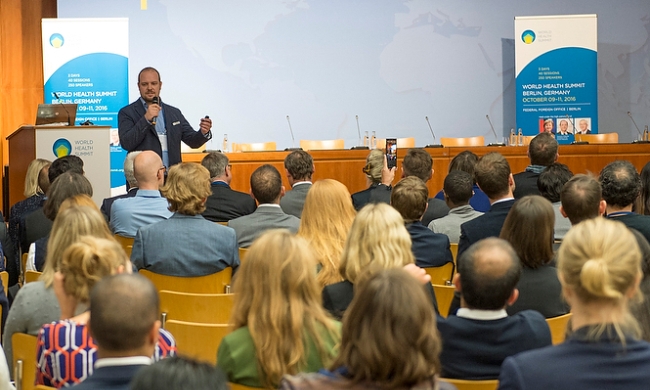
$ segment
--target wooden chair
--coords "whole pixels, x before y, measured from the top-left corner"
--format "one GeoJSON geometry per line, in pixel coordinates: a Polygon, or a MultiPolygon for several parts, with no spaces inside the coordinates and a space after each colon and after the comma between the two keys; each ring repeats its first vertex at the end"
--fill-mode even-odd
{"type": "Polygon", "coordinates": [[[455,286],[439,285],[433,284],[433,288],[434,290],[439,311],[441,316],[445,318],[447,317],[454,295],[455,290],[455,286]]]}
{"type": "Polygon", "coordinates": [[[453,259],[455,264],[457,264],[458,248],[458,243],[450,243],[450,250],[452,254],[453,259]]]}
{"type": "Polygon", "coordinates": [[[23,253],[21,257],[21,266],[19,280],[20,285],[22,286],[25,282],[24,277],[25,279],[26,262],[27,264],[28,253],[23,253]]]}
{"type": "Polygon", "coordinates": [[[618,143],[618,133],[614,132],[613,133],[593,134],[575,134],[575,142],[588,142],[591,144],[613,144],[618,143]]]}
{"type": "Polygon", "coordinates": [[[159,292],[161,319],[162,327],[164,328],[167,320],[174,320],[185,321],[208,324],[227,324],[231,316],[233,304],[233,294],[203,294],[187,293],[163,290],[159,292]]]}
{"type": "Polygon", "coordinates": [[[34,389],[35,377],[35,372],[37,365],[36,359],[37,345],[37,337],[22,333],[13,333],[12,338],[14,377],[16,386],[16,390],[30,390],[34,389]]]}
{"type": "Polygon", "coordinates": [[[134,238],[127,237],[115,234],[114,237],[124,250],[129,258],[131,256],[134,239],[134,238]]]}
{"type": "Polygon", "coordinates": [[[276,142],[272,142],[252,143],[232,143],[232,152],[241,152],[262,151],[273,151],[277,150],[277,146],[276,142]]]}
{"type": "Polygon", "coordinates": [[[448,285],[451,281],[455,270],[455,266],[453,262],[449,262],[442,266],[438,267],[431,267],[423,268],[427,274],[431,275],[431,283],[441,285],[448,285]]]}
{"type": "Polygon", "coordinates": [[[523,136],[523,146],[528,146],[532,140],[535,136],[523,136]]]}
{"type": "Polygon", "coordinates": [[[215,365],[217,361],[217,351],[222,339],[231,331],[230,325],[224,324],[203,324],[172,320],[166,321],[166,330],[172,333],[176,341],[178,353],[184,355],[215,365]]]}
{"type": "MultiPolygon", "coordinates": [[[[415,146],[415,138],[413,137],[408,137],[406,138],[397,138],[397,145],[398,149],[405,148],[405,149],[410,148],[414,148],[415,146]]],[[[376,142],[376,148],[379,149],[385,149],[386,143],[386,139],[377,139],[376,142]]]]}
{"type": "Polygon", "coordinates": [[[4,290],[6,296],[8,296],[8,291],[9,275],[7,271],[4,271],[0,272],[0,280],[2,281],[4,290]]]}
{"type": "Polygon", "coordinates": [[[546,321],[550,329],[551,334],[552,338],[552,344],[555,345],[564,342],[566,336],[567,326],[570,319],[573,313],[568,313],[561,316],[551,318],[547,318],[546,321]]]}
{"type": "Polygon", "coordinates": [[[498,380],[466,380],[454,379],[440,378],[440,380],[451,384],[455,386],[459,390],[496,390],[498,387],[498,380]]]}
{"type": "Polygon", "coordinates": [[[445,147],[458,147],[481,146],[485,146],[485,141],[483,136],[477,136],[475,137],[455,138],[451,138],[441,137],[440,140],[441,144],[445,147]]]}
{"type": "Polygon", "coordinates": [[[34,388],[34,390],[54,390],[57,388],[48,386],[42,385],[36,385],[34,388]]]}
{"type": "Polygon", "coordinates": [[[166,290],[173,291],[191,293],[214,294],[229,293],[232,274],[232,268],[228,267],[222,271],[210,275],[195,277],[180,277],[157,274],[147,270],[142,269],[138,272],[149,279],[156,287],[158,291],[166,290]]]}
{"type": "Polygon", "coordinates": [[[249,248],[239,248],[239,256],[240,262],[241,264],[244,260],[246,256],[248,249],[249,248]]]}
{"type": "Polygon", "coordinates": [[[216,221],[218,222],[214,222],[216,223],[223,226],[228,226],[228,222],[220,221],[216,221]]]}
{"type": "Polygon", "coordinates": [[[304,150],[323,150],[344,149],[344,139],[336,139],[334,140],[300,140],[300,147],[304,150]]]}
{"type": "Polygon", "coordinates": [[[25,273],[25,283],[27,283],[34,282],[38,280],[42,273],[37,271],[27,270],[25,273]]]}
{"type": "Polygon", "coordinates": [[[228,382],[228,384],[230,388],[230,390],[258,390],[259,388],[252,387],[239,384],[231,382],[228,382]]]}

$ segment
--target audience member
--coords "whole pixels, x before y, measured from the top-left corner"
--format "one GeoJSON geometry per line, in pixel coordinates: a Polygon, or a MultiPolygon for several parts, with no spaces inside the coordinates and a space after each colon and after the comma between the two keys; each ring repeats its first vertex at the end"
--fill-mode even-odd
{"type": "MultiPolygon", "coordinates": [[[[469,203],[475,211],[486,212],[490,209],[490,202],[488,198],[482,190],[477,186],[475,178],[475,166],[478,161],[478,156],[469,150],[466,150],[453,157],[449,166],[448,173],[450,173],[457,170],[467,172],[471,176],[473,183],[473,196],[470,198],[469,203]]],[[[441,200],[445,200],[445,196],[442,190],[434,197],[441,200]]]]}
{"type": "Polygon", "coordinates": [[[231,321],[234,331],[223,338],[218,350],[217,364],[226,374],[229,381],[247,386],[256,387],[277,388],[283,375],[316,371],[330,364],[334,354],[334,347],[340,342],[340,325],[329,317],[322,307],[319,294],[320,288],[316,280],[314,270],[316,260],[303,239],[294,236],[286,230],[277,229],[266,232],[252,245],[234,283],[235,294],[231,321]]]}
{"type": "Polygon", "coordinates": [[[170,218],[140,228],[135,237],[131,255],[132,263],[139,269],[146,269],[155,273],[174,276],[202,276],[216,273],[230,266],[234,271],[239,265],[239,257],[235,232],[227,227],[206,220],[199,214],[205,210],[205,200],[211,193],[208,169],[196,163],[179,163],[170,168],[166,183],[160,190],[169,203],[169,210],[174,213],[170,218]]]}
{"type": "Polygon", "coordinates": [[[568,308],[561,296],[561,287],[557,274],[557,270],[551,263],[554,257],[553,244],[554,209],[548,200],[536,195],[530,195],[517,200],[510,211],[503,226],[500,237],[510,243],[522,264],[522,273],[517,286],[519,293],[518,299],[507,308],[508,315],[513,315],[524,310],[533,310],[537,311],[547,318],[559,316],[568,313],[568,308]]]}
{"type": "Polygon", "coordinates": [[[650,342],[650,245],[643,235],[634,229],[629,229],[634,235],[640,250],[641,256],[641,268],[643,276],[640,283],[640,299],[632,300],[629,305],[631,313],[638,322],[640,326],[641,334],[641,339],[650,342]]]}
{"type": "Polygon", "coordinates": [[[439,355],[442,344],[435,328],[435,313],[432,309],[426,293],[413,283],[413,278],[407,272],[397,269],[381,271],[362,283],[343,321],[341,346],[338,356],[328,371],[284,377],[281,389],[321,389],[326,388],[371,389],[450,389],[455,387],[438,380],[437,375],[440,371],[439,355]]]}
{"type": "Polygon", "coordinates": [[[252,194],[258,204],[257,209],[252,214],[240,217],[229,221],[228,225],[236,231],[238,247],[245,248],[249,247],[256,238],[266,230],[278,228],[285,228],[296,234],[300,224],[300,219],[292,215],[289,215],[283,212],[280,206],[280,200],[284,193],[281,176],[278,170],[271,165],[266,164],[257,168],[251,176],[250,181],[252,194]]]}
{"type": "Polygon", "coordinates": [[[127,154],[123,165],[124,173],[127,185],[127,193],[104,199],[100,208],[100,210],[108,222],[110,222],[111,208],[115,200],[134,197],[138,190],[138,183],[134,173],[134,161],[137,155],[141,154],[141,151],[134,151],[127,154]]]}
{"type": "Polygon", "coordinates": [[[641,193],[636,202],[634,211],[639,214],[644,215],[650,215],[650,161],[643,168],[640,173],[641,185],[641,193]]]}
{"type": "Polygon", "coordinates": [[[450,210],[448,215],[432,221],[427,227],[435,233],[447,235],[451,243],[459,243],[461,230],[460,225],[484,214],[475,210],[469,203],[474,193],[473,188],[473,180],[470,174],[461,170],[451,170],[445,179],[443,191],[445,201],[450,210]]]}
{"type": "Polygon", "coordinates": [[[192,389],[229,390],[226,377],[221,370],[209,364],[185,357],[170,357],[143,368],[136,375],[131,384],[131,390],[150,390],[154,389],[163,390],[181,390],[192,389]]]}
{"type": "Polygon", "coordinates": [[[474,244],[464,253],[458,264],[458,272],[454,277],[454,284],[461,295],[461,307],[456,315],[452,315],[446,318],[438,317],[437,325],[443,342],[442,352],[440,356],[443,377],[474,380],[497,379],[503,359],[521,352],[551,345],[551,336],[549,328],[543,316],[536,311],[528,310],[509,316],[505,309],[516,301],[518,296],[517,284],[521,273],[521,266],[517,257],[511,246],[503,240],[495,238],[488,238],[474,244]]]}
{"type": "Polygon", "coordinates": [[[579,174],[575,174],[563,187],[560,195],[561,201],[560,213],[565,217],[569,219],[573,226],[585,220],[595,218],[604,214],[606,209],[606,203],[602,198],[602,192],[600,183],[591,175],[579,174]]]}
{"type": "Polygon", "coordinates": [[[93,287],[90,296],[90,318],[88,322],[88,332],[96,344],[97,356],[92,375],[76,386],[77,390],[128,390],[132,379],[140,369],[151,364],[151,357],[154,353],[159,334],[160,323],[159,318],[159,302],[157,290],[150,281],[138,274],[122,274],[103,278],[93,287]]]}
{"type": "Polygon", "coordinates": [[[404,220],[406,229],[410,235],[412,244],[412,251],[415,257],[415,264],[419,267],[439,267],[453,261],[448,237],[442,234],[434,233],[426,227],[422,225],[421,219],[427,209],[428,189],[424,182],[416,176],[409,176],[397,183],[392,191],[391,198],[391,204],[401,215],[404,220]]]}
{"type": "Polygon", "coordinates": [[[562,344],[509,357],[503,364],[499,381],[499,389],[644,389],[650,381],[650,344],[639,340],[640,333],[638,325],[628,312],[628,302],[638,294],[639,282],[642,274],[640,265],[641,255],[635,237],[620,223],[601,218],[595,218],[576,225],[567,233],[558,253],[558,268],[564,296],[572,309],[571,326],[573,330],[562,344]]]}
{"type": "Polygon", "coordinates": [[[302,213],[306,197],[312,185],[312,176],[315,170],[312,156],[308,153],[301,150],[291,152],[285,159],[284,162],[285,171],[291,190],[285,193],[280,202],[282,210],[287,214],[293,215],[300,218],[302,213]]]}
{"type": "Polygon", "coordinates": [[[371,150],[366,160],[366,165],[362,168],[363,172],[366,176],[366,180],[368,188],[351,195],[354,208],[358,211],[367,204],[380,202],[389,203],[391,187],[395,172],[395,168],[388,170],[386,160],[383,150],[379,149],[371,150]]]}
{"type": "Polygon", "coordinates": [[[565,218],[560,211],[561,205],[561,192],[563,187],[571,178],[573,174],[565,164],[555,162],[542,171],[538,178],[537,185],[541,195],[552,203],[553,210],[555,214],[554,236],[552,237],[556,240],[562,240],[564,236],[571,226],[570,221],[565,218]]]}
{"type": "Polygon", "coordinates": [[[342,277],[339,271],[340,261],[346,239],[356,214],[350,198],[350,193],[342,183],[331,179],[325,179],[314,183],[306,198],[299,229],[297,235],[305,239],[309,245],[310,249],[317,259],[319,269],[316,279],[322,287],[342,281],[342,277]]]}
{"type": "Polygon", "coordinates": [[[160,195],[160,187],[164,184],[166,168],[162,165],[162,160],[156,152],[148,150],[140,153],[134,160],[134,175],[139,187],[135,196],[133,197],[116,200],[111,207],[110,227],[113,233],[126,237],[134,237],[139,228],[167,219],[173,214],[168,208],[168,201],[160,195]]]}
{"type": "Polygon", "coordinates": [[[205,219],[215,222],[226,222],[235,218],[253,213],[256,209],[256,205],[255,201],[251,195],[231,189],[230,184],[232,180],[232,167],[229,163],[229,159],[225,154],[217,152],[211,152],[202,159],[201,163],[209,172],[210,177],[212,194],[206,199],[206,209],[202,214],[205,219]]]}
{"type": "MultiPolygon", "coordinates": [[[[97,359],[97,347],[94,340],[88,333],[87,324],[90,318],[88,307],[90,296],[90,291],[96,282],[107,276],[131,271],[132,267],[121,246],[114,240],[84,236],[65,250],[61,259],[60,270],[54,275],[54,288],[60,307],[62,320],[43,326],[38,335],[37,366],[36,383],[58,388],[67,387],[83,381],[93,373],[94,364],[97,359]],[[81,314],[73,316],[80,308],[84,310],[81,314]],[[85,359],[76,359],[76,356],[85,356],[85,359]]],[[[157,337],[154,358],[158,360],[174,353],[176,349],[173,337],[167,332],[161,329],[157,337]]]]}
{"type": "Polygon", "coordinates": [[[527,195],[540,195],[537,183],[538,177],[544,169],[554,163],[558,157],[558,144],[553,134],[547,132],[543,132],[534,137],[531,141],[528,148],[528,156],[530,160],[530,164],[524,171],[514,175],[515,184],[514,197],[517,199],[527,195]]]}

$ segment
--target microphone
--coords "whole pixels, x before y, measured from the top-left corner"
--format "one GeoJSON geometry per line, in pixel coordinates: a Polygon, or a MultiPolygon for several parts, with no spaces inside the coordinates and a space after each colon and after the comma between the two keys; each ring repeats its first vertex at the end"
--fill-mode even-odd
{"type": "Polygon", "coordinates": [[[56,92],[52,92],[53,96],[58,100],[58,104],[60,104],[63,108],[67,115],[68,126],[72,126],[72,124],[70,120],[70,114],[67,109],[65,105],[59,101],[61,100],[56,92]]]}
{"type": "Polygon", "coordinates": [[[291,151],[302,150],[302,148],[295,148],[295,142],[294,135],[293,133],[289,115],[286,116],[286,117],[292,140],[292,147],[290,148],[286,148],[285,151],[291,151]]]}
{"type": "MultiPolygon", "coordinates": [[[[152,100],[152,104],[160,105],[159,104],[159,98],[158,96],[154,96],[154,98],[152,100]]],[[[151,121],[151,124],[155,126],[156,125],[157,117],[158,116],[154,116],[151,121]]]]}
{"type": "Polygon", "coordinates": [[[486,114],[486,118],[489,123],[491,130],[495,137],[496,142],[488,144],[487,146],[497,147],[501,147],[505,146],[505,144],[497,141],[499,141],[497,134],[495,130],[488,114],[486,114]]]}
{"type": "Polygon", "coordinates": [[[634,140],[633,143],[637,143],[641,144],[650,143],[650,141],[644,140],[643,137],[642,133],[639,128],[629,110],[627,113],[627,114],[630,118],[632,121],[639,135],[639,138],[641,139],[634,140]]]}
{"type": "MultiPolygon", "coordinates": [[[[361,134],[360,130],[359,121],[358,115],[355,115],[358,133],[359,141],[361,141],[361,134]]],[[[351,150],[368,150],[369,148],[368,146],[362,145],[364,146],[360,145],[358,146],[352,147],[351,150]]]]}
{"type": "MultiPolygon", "coordinates": [[[[425,119],[427,123],[434,141],[435,143],[436,138],[433,130],[428,118],[428,116],[425,116],[425,119]]],[[[441,148],[444,146],[440,144],[428,144],[430,145],[426,145],[425,148],[441,148]]]]}

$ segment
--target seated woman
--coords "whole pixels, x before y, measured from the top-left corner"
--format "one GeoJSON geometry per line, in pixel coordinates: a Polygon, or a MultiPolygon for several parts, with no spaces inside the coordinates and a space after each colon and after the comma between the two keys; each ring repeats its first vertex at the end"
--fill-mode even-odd
{"type": "Polygon", "coordinates": [[[322,287],[342,280],[339,270],[340,260],[345,242],[356,213],[350,199],[350,193],[342,183],[331,179],[324,179],[314,183],[307,194],[297,235],[304,238],[308,243],[311,250],[317,257],[319,271],[316,279],[322,287]]]}
{"type": "Polygon", "coordinates": [[[628,311],[628,302],[637,296],[641,274],[641,254],[635,237],[622,223],[602,218],[594,218],[574,226],[565,237],[558,253],[558,269],[564,297],[571,306],[573,315],[571,321],[573,331],[563,344],[522,353],[506,359],[502,365],[499,381],[499,389],[645,389],[650,381],[650,343],[639,340],[640,334],[639,326],[628,311]]]}
{"type": "Polygon", "coordinates": [[[226,374],[230,382],[255,387],[277,388],[282,375],[316,371],[330,364],[334,356],[334,347],[340,340],[340,324],[330,318],[322,308],[319,295],[320,287],[316,281],[314,270],[317,262],[304,240],[291,234],[287,229],[268,230],[252,244],[234,282],[235,296],[231,321],[234,331],[223,339],[218,349],[217,364],[226,374]]]}
{"type": "MultiPolygon", "coordinates": [[[[478,156],[470,151],[466,150],[458,154],[451,160],[448,171],[449,172],[456,170],[467,172],[474,178],[475,165],[478,161],[478,156]]],[[[478,186],[474,179],[473,188],[474,195],[471,198],[469,202],[473,209],[480,212],[486,212],[490,210],[490,203],[488,197],[478,186]]],[[[445,200],[444,191],[442,190],[436,194],[435,198],[438,199],[445,200]]]]}
{"type": "Polygon", "coordinates": [[[448,389],[454,387],[437,379],[437,374],[440,369],[439,355],[441,350],[441,344],[436,327],[435,313],[432,309],[426,292],[415,283],[413,277],[403,270],[393,269],[378,272],[359,283],[358,291],[353,300],[343,321],[340,351],[329,371],[324,370],[315,374],[305,374],[284,377],[281,388],[286,389],[328,389],[333,388],[370,389],[406,389],[410,388],[427,389],[448,389]]]}
{"type": "Polygon", "coordinates": [[[391,184],[394,178],[395,169],[389,170],[386,165],[386,159],[383,150],[379,149],[374,149],[369,154],[367,158],[367,162],[362,171],[366,176],[368,189],[352,194],[352,200],[354,208],[358,211],[369,203],[374,203],[390,197],[391,184]],[[387,191],[389,196],[373,196],[374,191],[387,191]]]}
{"type": "MultiPolygon", "coordinates": [[[[92,373],[97,351],[96,345],[88,332],[87,324],[91,315],[87,308],[91,290],[95,283],[103,277],[118,273],[131,272],[132,267],[122,247],[113,239],[106,239],[84,236],[65,250],[62,256],[60,270],[55,273],[54,288],[61,310],[61,320],[43,326],[38,335],[36,383],[58,388],[71,386],[82,381],[92,373]],[[73,316],[80,308],[84,311],[80,315],[73,316]]],[[[173,336],[161,328],[153,358],[157,360],[175,354],[176,349],[173,336]]]]}
{"type": "Polygon", "coordinates": [[[536,310],[547,318],[559,316],[567,313],[569,309],[561,294],[561,286],[557,274],[557,269],[550,265],[554,257],[553,246],[555,215],[552,204],[543,197],[536,195],[524,197],[514,203],[504,223],[500,236],[511,244],[522,264],[522,273],[517,288],[519,292],[519,297],[515,303],[506,309],[509,315],[525,310],[536,310]]]}

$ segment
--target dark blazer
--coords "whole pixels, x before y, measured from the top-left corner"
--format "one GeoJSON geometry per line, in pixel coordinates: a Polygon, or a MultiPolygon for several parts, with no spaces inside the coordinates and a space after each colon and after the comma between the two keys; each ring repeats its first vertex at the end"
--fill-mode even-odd
{"type": "MultiPolygon", "coordinates": [[[[162,148],[155,127],[144,116],[146,111],[139,97],[135,102],[121,109],[118,114],[118,129],[121,146],[129,152],[140,150],[151,150],[158,153],[162,159],[162,148]]],[[[206,143],[212,137],[210,132],[205,136],[199,131],[195,131],[184,117],[179,109],[161,102],[164,112],[165,127],[167,131],[168,154],[169,164],[171,166],[181,162],[181,141],[193,148],[197,148],[206,143]]]]}
{"type": "Polygon", "coordinates": [[[519,296],[516,302],[511,306],[507,308],[508,315],[513,315],[524,310],[534,310],[540,313],[546,318],[556,317],[568,313],[569,308],[561,295],[561,285],[558,278],[556,268],[549,265],[545,265],[535,269],[532,269],[524,266],[522,270],[522,274],[517,287],[519,291],[519,296]]]}
{"type": "Polygon", "coordinates": [[[429,223],[435,219],[441,218],[449,214],[450,209],[445,202],[435,198],[430,198],[428,201],[428,207],[421,219],[422,224],[426,227],[429,223]]]}
{"type": "Polygon", "coordinates": [[[607,390],[611,389],[634,390],[647,388],[650,381],[650,346],[648,342],[635,340],[631,338],[626,339],[624,347],[619,341],[608,339],[606,330],[599,341],[589,341],[586,336],[589,326],[577,330],[563,343],[555,346],[527,352],[508,358],[504,361],[499,378],[499,389],[509,390],[516,389],[537,390],[548,389],[607,390]]]}
{"type": "Polygon", "coordinates": [[[43,237],[47,236],[50,232],[53,222],[46,217],[43,212],[43,208],[41,207],[26,216],[22,225],[20,225],[25,227],[20,229],[20,244],[22,253],[28,253],[30,244],[43,237]]]}
{"type": "Polygon", "coordinates": [[[524,196],[529,195],[541,195],[537,185],[537,181],[540,175],[539,173],[525,171],[513,175],[515,183],[515,189],[513,194],[515,199],[519,199],[524,196]]]}
{"type": "Polygon", "coordinates": [[[405,225],[411,237],[412,243],[412,250],[415,257],[415,262],[417,266],[425,268],[428,267],[436,267],[441,266],[449,262],[453,262],[453,258],[450,249],[450,242],[448,237],[443,234],[434,233],[418,221],[419,222],[409,223],[405,225]]]}
{"type": "Polygon", "coordinates": [[[461,254],[474,243],[482,239],[490,237],[498,237],[500,233],[508,213],[514,203],[514,199],[493,204],[489,211],[478,217],[461,225],[461,234],[459,242],[457,258],[460,258],[461,254]]]}
{"type": "Polygon", "coordinates": [[[608,218],[615,221],[619,221],[626,225],[629,228],[637,230],[640,233],[650,242],[650,216],[642,215],[634,213],[626,213],[613,216],[608,216],[608,218]]]}
{"type": "Polygon", "coordinates": [[[213,182],[211,186],[212,194],[207,198],[206,205],[206,209],[202,214],[205,219],[215,222],[226,222],[239,217],[253,213],[257,208],[254,198],[249,194],[232,190],[228,184],[224,182],[213,182]]]}
{"type": "Polygon", "coordinates": [[[280,205],[283,211],[287,214],[293,215],[300,219],[303,210],[306,197],[312,185],[311,183],[304,183],[293,187],[290,191],[286,192],[284,196],[280,199],[280,205]]]}
{"type": "Polygon", "coordinates": [[[110,213],[112,205],[115,200],[133,197],[134,198],[139,188],[135,187],[131,187],[127,193],[104,199],[100,208],[100,210],[105,217],[106,221],[110,221],[110,213]]]}
{"type": "Polygon", "coordinates": [[[126,365],[122,366],[111,366],[96,368],[92,374],[82,382],[74,386],[74,389],[83,390],[128,390],[130,382],[137,373],[145,365],[126,365]]]}
{"type": "Polygon", "coordinates": [[[366,189],[353,194],[352,195],[352,200],[354,208],[358,211],[364,206],[369,203],[380,203],[380,202],[389,204],[390,202],[391,187],[383,185],[377,183],[373,183],[370,187],[366,189]]]}

